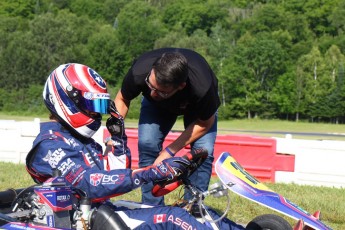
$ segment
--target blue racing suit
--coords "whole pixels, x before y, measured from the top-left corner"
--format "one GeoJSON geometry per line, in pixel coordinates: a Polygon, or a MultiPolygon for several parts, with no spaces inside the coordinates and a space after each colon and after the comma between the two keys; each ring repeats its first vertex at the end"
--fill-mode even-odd
{"type": "Polygon", "coordinates": [[[117,140],[117,148],[112,148],[113,152],[104,154],[101,146],[91,138],[78,139],[74,136],[58,122],[47,122],[41,124],[40,132],[34,141],[32,151],[28,154],[27,161],[27,167],[36,182],[42,182],[51,177],[54,169],[58,169],[70,184],[82,190],[87,193],[89,198],[94,199],[100,198],[104,200],[110,197],[129,192],[135,188],[132,182],[132,170],[126,169],[125,165],[121,165],[118,169],[109,169],[109,158],[113,155],[120,158],[123,156],[130,159],[130,153],[128,148],[124,148],[127,140],[117,140]]]}
{"type": "MultiPolygon", "coordinates": [[[[124,134],[123,138],[112,137],[115,143],[109,152],[103,153],[102,146],[91,138],[77,138],[73,135],[58,122],[47,122],[41,123],[40,132],[34,141],[33,146],[27,157],[26,162],[27,169],[35,181],[39,183],[43,182],[53,175],[53,169],[58,169],[71,185],[84,191],[94,201],[104,201],[111,197],[129,192],[139,186],[133,184],[132,170],[128,168],[130,160],[130,152],[127,146],[127,138],[124,134]],[[117,167],[114,163],[118,163],[117,167]]],[[[144,229],[210,229],[205,225],[200,223],[192,216],[183,209],[176,207],[161,206],[133,210],[120,208],[116,210],[117,206],[113,206],[114,210],[120,214],[121,218],[133,228],[144,229]]],[[[242,229],[235,224],[230,222],[225,229],[242,229]]]]}

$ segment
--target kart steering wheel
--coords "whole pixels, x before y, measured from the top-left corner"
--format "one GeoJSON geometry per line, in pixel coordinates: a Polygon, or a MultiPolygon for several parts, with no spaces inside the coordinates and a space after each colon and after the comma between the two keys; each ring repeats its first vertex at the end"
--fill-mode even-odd
{"type": "Polygon", "coordinates": [[[173,179],[169,180],[167,179],[153,184],[153,187],[151,192],[153,196],[157,197],[166,195],[174,190],[183,183],[206,159],[208,155],[208,153],[206,149],[192,149],[192,151],[187,153],[183,156],[181,156],[192,163],[188,167],[186,172],[180,175],[174,177],[173,179]]]}

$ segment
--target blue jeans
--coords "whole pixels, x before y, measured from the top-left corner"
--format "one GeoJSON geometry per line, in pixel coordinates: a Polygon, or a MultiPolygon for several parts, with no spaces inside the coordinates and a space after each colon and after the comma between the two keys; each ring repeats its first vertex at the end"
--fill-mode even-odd
{"type": "MultiPolygon", "coordinates": [[[[141,109],[139,121],[138,132],[139,167],[145,167],[153,164],[162,149],[162,145],[165,138],[175,123],[178,116],[156,107],[144,97],[141,104],[141,109]]],[[[215,122],[206,134],[191,144],[191,148],[203,148],[208,150],[208,156],[206,160],[189,178],[192,184],[196,185],[201,191],[207,191],[212,171],[212,165],[214,158],[213,154],[215,141],[217,133],[217,115],[215,121],[215,122]]],[[[141,187],[142,193],[142,202],[147,204],[160,205],[164,205],[164,197],[152,197],[151,190],[153,186],[150,182],[149,184],[145,184],[141,187]]],[[[196,119],[194,114],[184,114],[184,126],[186,127],[196,119]]],[[[187,201],[191,197],[189,193],[186,193],[184,197],[187,201]]]]}

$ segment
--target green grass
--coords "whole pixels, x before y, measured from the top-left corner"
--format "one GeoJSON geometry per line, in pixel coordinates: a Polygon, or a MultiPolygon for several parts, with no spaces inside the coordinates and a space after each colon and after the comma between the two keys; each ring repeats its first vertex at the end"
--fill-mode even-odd
{"type": "MultiPolygon", "coordinates": [[[[317,210],[321,210],[323,221],[332,228],[336,230],[340,230],[345,229],[345,220],[344,216],[345,210],[345,189],[310,186],[305,186],[293,184],[281,184],[283,183],[269,184],[265,184],[274,191],[278,192],[307,211],[311,213],[317,210]]],[[[247,200],[235,194],[230,192],[231,207],[227,217],[239,223],[246,223],[258,215],[270,213],[279,214],[269,209],[247,200]]],[[[11,188],[22,188],[33,184],[32,180],[26,171],[24,165],[2,162],[0,162],[0,190],[2,191],[11,188]]],[[[225,210],[226,204],[226,198],[219,198],[207,197],[205,202],[208,205],[213,207],[219,211],[225,210]]],[[[131,192],[112,199],[119,199],[136,201],[140,202],[140,188],[131,192]]],[[[177,189],[165,197],[166,204],[172,204],[180,198],[181,194],[181,189],[177,189]]],[[[290,218],[285,217],[293,226],[295,221],[290,218]]],[[[217,178],[212,178],[212,183],[216,182],[217,178]]]]}

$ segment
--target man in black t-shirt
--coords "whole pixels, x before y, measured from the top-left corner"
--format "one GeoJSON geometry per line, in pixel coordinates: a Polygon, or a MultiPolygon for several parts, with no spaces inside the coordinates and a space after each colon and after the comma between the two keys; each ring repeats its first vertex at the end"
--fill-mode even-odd
{"type": "MultiPolygon", "coordinates": [[[[208,150],[208,158],[190,177],[191,182],[199,187],[203,191],[207,190],[212,170],[213,153],[217,130],[217,110],[220,104],[218,93],[218,80],[205,59],[199,54],[191,50],[176,48],[162,48],[145,53],[137,58],[125,77],[121,88],[117,94],[115,100],[116,107],[122,116],[126,116],[130,105],[130,101],[142,93],[143,97],[140,114],[138,130],[139,160],[139,166],[144,167],[152,164],[156,164],[166,158],[172,157],[185,146],[190,144],[192,148],[203,148],[208,150]],[[162,149],[162,143],[180,115],[183,115],[185,129],[177,139],[164,149],[162,149]]],[[[152,184],[148,184],[142,187],[142,202],[153,204],[164,204],[163,197],[156,198],[151,195],[152,184]]],[[[185,199],[190,198],[189,194],[185,194],[185,199]]]]}

